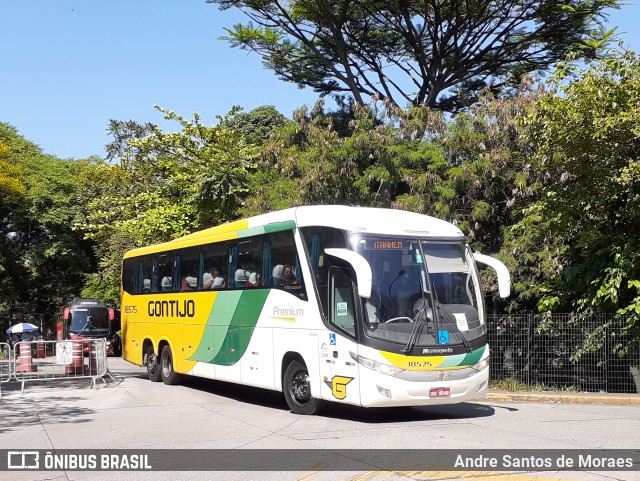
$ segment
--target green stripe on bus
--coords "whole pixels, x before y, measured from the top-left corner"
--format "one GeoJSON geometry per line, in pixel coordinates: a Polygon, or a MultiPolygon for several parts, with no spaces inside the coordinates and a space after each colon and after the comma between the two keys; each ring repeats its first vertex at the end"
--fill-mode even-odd
{"type": "Polygon", "coordinates": [[[229,366],[238,362],[246,351],[261,312],[268,296],[270,290],[264,289],[259,289],[253,290],[249,289],[243,291],[240,299],[237,305],[224,339],[222,347],[212,361],[213,364],[229,366]]]}
{"type": "Polygon", "coordinates": [[[264,226],[265,233],[269,233],[295,229],[296,225],[295,221],[290,220],[286,221],[269,224],[264,226]]]}
{"type": "Polygon", "coordinates": [[[237,234],[238,238],[250,237],[251,236],[257,235],[264,234],[265,230],[263,226],[258,226],[260,227],[253,227],[246,229],[238,231],[237,230],[237,234]]]}
{"type": "Polygon", "coordinates": [[[472,352],[467,354],[451,355],[447,356],[443,362],[438,366],[443,368],[448,367],[465,366],[469,366],[477,363],[481,358],[484,353],[486,346],[484,346],[472,352]]]}
{"type": "Polygon", "coordinates": [[[464,361],[467,355],[468,354],[460,354],[456,355],[450,355],[446,356],[444,360],[437,367],[441,368],[450,367],[455,367],[461,365],[464,361]]]}
{"type": "Polygon", "coordinates": [[[219,352],[223,344],[226,337],[229,326],[243,291],[230,291],[226,292],[219,292],[217,296],[208,318],[206,327],[199,344],[194,354],[188,359],[194,361],[207,362],[211,362],[219,352]]]}
{"type": "Polygon", "coordinates": [[[461,365],[469,365],[467,366],[473,365],[480,361],[480,360],[484,353],[487,348],[486,344],[485,346],[482,347],[468,354],[467,355],[462,362],[461,365]]]}

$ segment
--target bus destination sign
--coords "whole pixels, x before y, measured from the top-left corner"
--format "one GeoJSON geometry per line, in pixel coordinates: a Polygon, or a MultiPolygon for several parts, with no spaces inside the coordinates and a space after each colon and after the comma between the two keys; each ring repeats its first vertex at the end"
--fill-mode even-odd
{"type": "Polygon", "coordinates": [[[366,250],[405,250],[410,248],[410,241],[390,240],[367,240],[365,246],[366,250]]]}

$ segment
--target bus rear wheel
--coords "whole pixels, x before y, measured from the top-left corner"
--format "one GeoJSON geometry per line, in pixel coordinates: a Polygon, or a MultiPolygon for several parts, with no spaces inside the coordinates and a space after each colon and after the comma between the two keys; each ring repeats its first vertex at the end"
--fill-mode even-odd
{"type": "Polygon", "coordinates": [[[175,385],[181,383],[181,374],[175,372],[173,364],[172,355],[171,349],[169,345],[165,345],[162,350],[160,364],[161,369],[160,369],[163,382],[167,385],[175,385]]]}
{"type": "Polygon", "coordinates": [[[151,345],[147,347],[146,356],[146,362],[147,372],[149,380],[153,382],[158,382],[162,380],[161,376],[160,367],[158,361],[158,357],[155,355],[153,346],[151,345]]]}
{"type": "Polygon", "coordinates": [[[297,360],[293,360],[287,367],[283,380],[283,390],[285,399],[289,407],[293,413],[303,415],[312,415],[317,411],[320,405],[320,401],[311,397],[311,388],[308,371],[305,365],[297,360]]]}

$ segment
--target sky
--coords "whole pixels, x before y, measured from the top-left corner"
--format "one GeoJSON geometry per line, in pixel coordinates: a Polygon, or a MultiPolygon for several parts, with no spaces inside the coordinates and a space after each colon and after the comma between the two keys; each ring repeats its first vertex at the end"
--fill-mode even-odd
{"type": "MultiPolygon", "coordinates": [[[[47,153],[62,158],[84,158],[92,155],[105,156],[104,146],[111,140],[106,130],[110,119],[155,123],[165,130],[179,130],[178,124],[165,122],[153,106],[157,104],[188,118],[197,111],[205,125],[217,123],[215,116],[228,113],[235,104],[247,111],[262,105],[272,105],[289,118],[293,110],[305,105],[313,105],[318,97],[311,89],[300,89],[294,84],[281,81],[269,70],[264,69],[259,55],[235,49],[219,37],[225,35],[224,28],[247,20],[239,12],[220,10],[202,0],[111,0],[107,1],[69,0],[0,0],[0,43],[3,47],[0,59],[0,121],[13,125],[21,135],[39,146],[47,153]]],[[[617,26],[622,40],[634,51],[640,52],[640,5],[635,1],[610,12],[608,27],[617,26]]]]}

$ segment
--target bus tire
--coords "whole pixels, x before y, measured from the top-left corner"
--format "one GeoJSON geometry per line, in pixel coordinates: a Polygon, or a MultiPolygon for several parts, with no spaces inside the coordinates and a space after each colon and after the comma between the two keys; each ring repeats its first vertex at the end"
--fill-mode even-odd
{"type": "Polygon", "coordinates": [[[283,393],[288,406],[294,414],[309,415],[315,414],[320,405],[320,401],[311,396],[311,388],[308,371],[305,365],[297,360],[292,360],[285,371],[283,381],[283,393]]]}
{"type": "Polygon", "coordinates": [[[161,373],[160,366],[158,361],[158,357],[155,355],[153,346],[149,345],[146,352],[146,357],[145,361],[147,369],[147,373],[148,377],[151,382],[157,382],[161,381],[161,373]]]}
{"type": "Polygon", "coordinates": [[[162,350],[160,362],[160,369],[161,375],[163,382],[167,385],[176,385],[180,383],[182,378],[181,374],[175,372],[173,364],[171,348],[169,345],[165,345],[162,350]]]}

